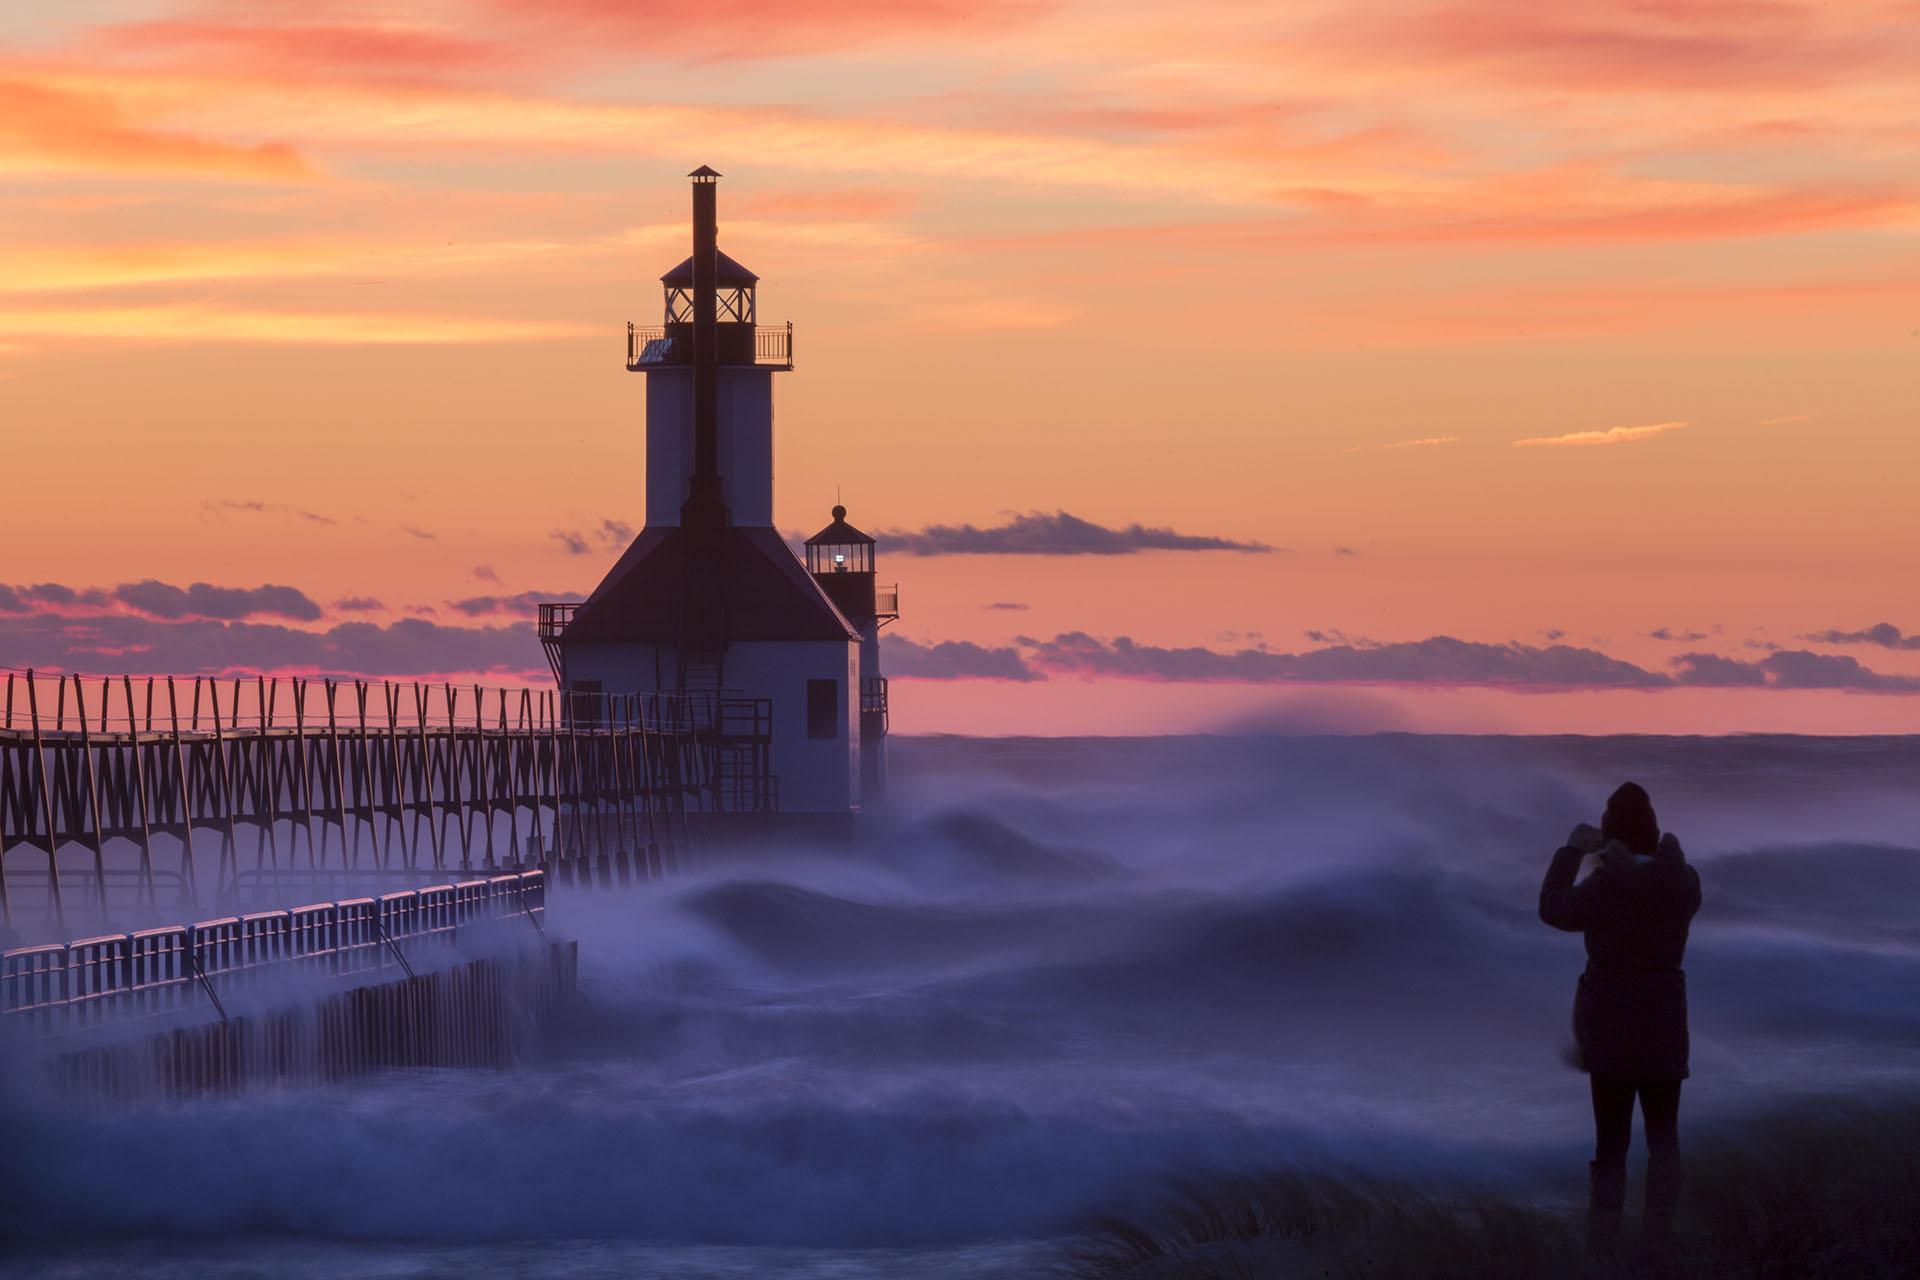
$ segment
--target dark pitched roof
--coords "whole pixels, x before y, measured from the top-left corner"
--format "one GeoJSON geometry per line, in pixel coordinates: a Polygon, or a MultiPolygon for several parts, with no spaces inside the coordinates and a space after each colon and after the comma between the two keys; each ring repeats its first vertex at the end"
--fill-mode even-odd
{"type": "Polygon", "coordinates": [[[836,505],[832,510],[833,522],[805,541],[808,546],[835,544],[873,544],[876,540],[845,521],[846,509],[843,505],[836,505]]]}
{"type": "MultiPolygon", "coordinates": [[[[723,252],[716,250],[716,287],[723,288],[747,287],[757,283],[758,276],[723,252]]],[[[665,285],[691,287],[693,283],[693,260],[690,256],[660,278],[665,285]]]]}
{"type": "MultiPolygon", "coordinates": [[[[852,640],[859,637],[777,533],[770,528],[729,527],[721,547],[725,632],[729,641],[852,640]]],[[[619,641],[678,642],[681,630],[685,537],[678,528],[650,528],[643,531],[578,610],[562,636],[562,643],[619,641]]]]}

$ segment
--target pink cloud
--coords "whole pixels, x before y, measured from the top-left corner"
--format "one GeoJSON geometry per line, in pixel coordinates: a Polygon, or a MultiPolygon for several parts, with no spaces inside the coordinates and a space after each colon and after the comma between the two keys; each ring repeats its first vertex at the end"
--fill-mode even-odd
{"type": "Polygon", "coordinates": [[[653,0],[641,5],[628,0],[481,0],[480,8],[506,18],[536,22],[548,38],[608,42],[628,50],[680,59],[744,60],[835,51],[894,39],[995,33],[1030,22],[1055,7],[1040,0],[817,0],[804,4],[770,4],[757,0],[653,0]]]}
{"type": "Polygon", "coordinates": [[[1903,22],[1896,6],[1838,6],[1753,0],[1640,0],[1606,5],[1550,6],[1523,0],[1457,0],[1420,9],[1393,22],[1351,19],[1341,23],[1349,50],[1364,57],[1370,49],[1420,65],[1455,64],[1482,75],[1566,87],[1669,91],[1730,90],[1814,86],[1853,76],[1874,65],[1886,66],[1902,45],[1911,46],[1910,15],[1903,22]]]}
{"type": "Polygon", "coordinates": [[[119,105],[104,96],[14,79],[0,79],[0,171],[111,172],[269,182],[307,181],[317,176],[309,163],[290,146],[278,143],[238,145],[180,132],[153,129],[133,122],[119,105]]]}
{"type": "Polygon", "coordinates": [[[495,72],[527,58],[508,43],[433,28],[315,23],[232,22],[171,19],[120,24],[100,29],[91,39],[91,47],[106,54],[189,64],[204,70],[257,74],[279,70],[358,78],[437,76],[458,72],[495,72]]]}

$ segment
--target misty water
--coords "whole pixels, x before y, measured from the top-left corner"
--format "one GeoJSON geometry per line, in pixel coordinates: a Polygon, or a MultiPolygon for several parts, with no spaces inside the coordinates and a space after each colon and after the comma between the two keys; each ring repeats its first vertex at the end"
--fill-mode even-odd
{"type": "Polygon", "coordinates": [[[547,1058],[507,1071],[400,1074],[338,1087],[105,1110],[53,1104],[9,1070],[1,1119],[0,1214],[9,1274],[382,1276],[973,1277],[1034,1274],[1090,1215],[1154,1203],[1178,1174],[1293,1164],[1552,1197],[1583,1189],[1591,1126],[1584,1079],[1561,1062],[1581,944],[1537,922],[1538,881],[1554,848],[1625,777],[1642,781],[1701,873],[1705,897],[1688,956],[1694,1046],[1682,1141],[1743,1123],[1781,1101],[1912,1088],[1920,1065],[1920,739],[1512,739],[1390,736],[896,742],[894,806],[850,851],[771,850],[630,894],[558,898],[550,924],[581,939],[583,1010],[547,1058]]]}

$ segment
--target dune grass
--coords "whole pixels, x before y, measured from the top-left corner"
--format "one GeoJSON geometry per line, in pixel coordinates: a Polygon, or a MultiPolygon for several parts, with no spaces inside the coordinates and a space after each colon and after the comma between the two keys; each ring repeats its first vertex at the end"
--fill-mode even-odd
{"type": "Polygon", "coordinates": [[[1562,1277],[1699,1277],[1703,1280],[1874,1280],[1920,1276],[1920,1103],[1919,1099],[1894,1102],[1808,1100],[1693,1143],[1687,1153],[1687,1180],[1673,1253],[1652,1258],[1632,1247],[1637,1207],[1630,1199],[1625,1257],[1608,1267],[1594,1267],[1584,1256],[1584,1205],[1456,1195],[1389,1182],[1348,1181],[1297,1171],[1188,1180],[1173,1187],[1165,1204],[1154,1214],[1096,1222],[1062,1262],[1061,1275],[1076,1280],[1283,1280],[1293,1277],[1381,1280],[1468,1277],[1502,1280],[1557,1280],[1562,1277]]]}

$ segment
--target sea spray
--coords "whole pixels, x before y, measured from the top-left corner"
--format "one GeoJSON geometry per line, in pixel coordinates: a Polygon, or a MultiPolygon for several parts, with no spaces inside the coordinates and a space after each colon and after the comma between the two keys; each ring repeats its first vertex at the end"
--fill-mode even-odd
{"type": "Polygon", "coordinates": [[[1644,781],[1701,872],[1707,897],[1688,960],[1696,1036],[1688,1131],[1787,1097],[1920,1081],[1920,939],[1906,923],[1919,905],[1920,746],[1910,739],[1437,739],[1393,737],[899,742],[897,803],[849,849],[777,848],[703,867],[662,887],[556,901],[553,925],[580,938],[585,1011],[542,1059],[504,1072],[404,1072],[352,1085],[111,1111],[73,1111],[7,1086],[0,1227],[44,1253],[83,1233],[401,1242],[400,1251],[493,1239],[503,1274],[528,1241],[620,1240],[623,1267],[691,1248],[811,1248],[854,1264],[863,1249],[985,1248],[990,1241],[1052,1238],[1117,1205],[1153,1203],[1171,1171],[1307,1167],[1490,1188],[1573,1192],[1590,1133],[1584,1082],[1559,1062],[1580,947],[1534,919],[1539,877],[1550,852],[1623,775],[1644,781]]]}

